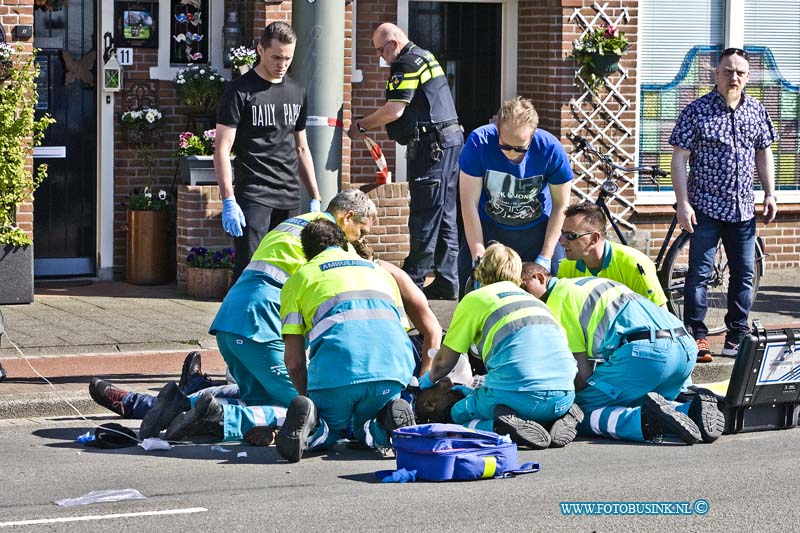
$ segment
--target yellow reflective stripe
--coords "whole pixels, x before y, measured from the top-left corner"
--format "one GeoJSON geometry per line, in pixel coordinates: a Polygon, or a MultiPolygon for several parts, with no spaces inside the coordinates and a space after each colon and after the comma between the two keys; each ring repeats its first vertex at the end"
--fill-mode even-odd
{"type": "Polygon", "coordinates": [[[491,478],[495,475],[497,467],[497,460],[495,456],[483,456],[484,464],[484,470],[480,478],[491,478]]]}
{"type": "Polygon", "coordinates": [[[404,80],[396,87],[392,86],[390,90],[406,90],[411,89],[416,90],[419,86],[421,80],[413,79],[411,80],[404,80]]]}
{"type": "Polygon", "coordinates": [[[420,82],[423,84],[434,78],[441,76],[444,76],[444,72],[442,68],[437,66],[435,68],[422,72],[420,76],[420,82]]]}

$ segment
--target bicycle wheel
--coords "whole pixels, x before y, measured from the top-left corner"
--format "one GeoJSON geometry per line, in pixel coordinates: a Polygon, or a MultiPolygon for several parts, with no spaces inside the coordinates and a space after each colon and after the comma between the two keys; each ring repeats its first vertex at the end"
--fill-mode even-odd
{"type": "MultiPolygon", "coordinates": [[[[688,270],[689,233],[682,233],[670,247],[665,259],[662,269],[662,282],[668,301],[668,309],[683,321],[683,297],[685,277],[688,270]]],[[[728,307],[728,298],[729,276],[728,261],[722,244],[718,243],[714,259],[712,275],[707,286],[707,312],[704,321],[708,329],[708,334],[713,335],[727,330],[724,320],[728,307]]],[[[761,272],[759,266],[760,252],[756,243],[756,250],[753,283],[753,302],[755,300],[760,282],[761,272]]]]}

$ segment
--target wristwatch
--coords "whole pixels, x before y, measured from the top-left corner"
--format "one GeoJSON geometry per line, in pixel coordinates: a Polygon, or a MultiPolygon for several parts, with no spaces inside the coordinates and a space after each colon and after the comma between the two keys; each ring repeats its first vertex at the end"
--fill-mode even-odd
{"type": "Polygon", "coordinates": [[[357,130],[358,128],[359,133],[363,134],[367,132],[367,129],[362,126],[361,126],[360,122],[357,121],[356,124],[357,130]]]}
{"type": "Polygon", "coordinates": [[[774,194],[770,193],[765,193],[765,200],[766,202],[766,198],[771,197],[773,198],[776,203],[777,203],[778,199],[774,194]]]}

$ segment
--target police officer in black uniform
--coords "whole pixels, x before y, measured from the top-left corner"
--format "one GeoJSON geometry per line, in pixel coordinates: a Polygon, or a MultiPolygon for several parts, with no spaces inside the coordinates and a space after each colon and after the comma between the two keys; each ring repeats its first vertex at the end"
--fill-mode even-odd
{"type": "Polygon", "coordinates": [[[348,133],[352,139],[360,138],[365,132],[385,125],[389,138],[407,147],[408,177],[410,196],[409,232],[410,236],[410,252],[402,267],[418,286],[422,287],[425,277],[432,271],[436,272],[434,281],[423,289],[428,299],[456,299],[458,294],[457,258],[458,254],[457,211],[458,181],[458,159],[463,143],[463,133],[443,68],[432,54],[410,42],[404,31],[392,23],[383,23],[375,30],[372,39],[376,52],[391,64],[390,77],[386,86],[386,103],[372,114],[354,121],[348,133]]]}

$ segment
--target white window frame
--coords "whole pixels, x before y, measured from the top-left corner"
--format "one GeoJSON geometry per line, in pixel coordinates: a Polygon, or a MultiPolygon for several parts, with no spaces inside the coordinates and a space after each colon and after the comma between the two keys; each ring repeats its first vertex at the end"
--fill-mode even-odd
{"type": "MultiPolygon", "coordinates": [[[[161,1],[159,5],[159,34],[158,65],[150,68],[150,78],[156,80],[173,80],[179,70],[186,67],[180,66],[171,66],[170,57],[171,27],[169,23],[171,19],[171,2],[161,1]]],[[[224,2],[220,0],[209,0],[208,43],[208,48],[210,56],[210,65],[215,68],[227,78],[231,78],[231,69],[223,67],[223,58],[222,41],[224,18],[224,2]]]]}
{"type": "MultiPolygon", "coordinates": [[[[724,32],[725,38],[724,47],[743,47],[744,41],[744,0],[727,0],[725,8],[725,28],[724,32]]],[[[674,191],[657,192],[653,191],[639,191],[637,181],[636,205],[671,205],[675,200],[674,191]]],[[[800,190],[794,191],[775,191],[781,203],[800,203],[800,190]]],[[[640,120],[641,101],[639,101],[636,115],[636,124],[637,138],[635,160],[639,161],[639,135],[641,135],[640,120]]],[[[764,193],[760,190],[755,190],[755,204],[763,203],[764,193]]],[[[637,77],[636,95],[639,99],[641,92],[641,79],[637,77]]],[[[637,63],[642,59],[638,56],[637,63]]]]}

